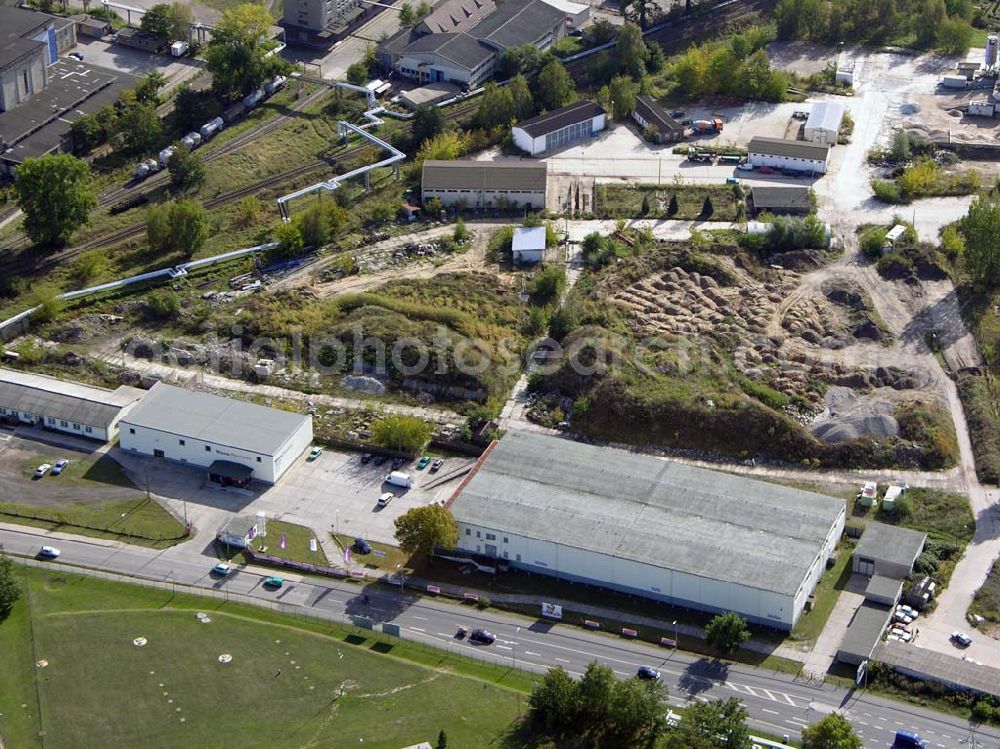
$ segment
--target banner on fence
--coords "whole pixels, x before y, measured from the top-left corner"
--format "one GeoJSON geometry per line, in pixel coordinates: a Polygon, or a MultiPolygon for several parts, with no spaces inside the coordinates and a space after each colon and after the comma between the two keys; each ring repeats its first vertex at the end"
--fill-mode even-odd
{"type": "Polygon", "coordinates": [[[660,642],[661,646],[673,648],[677,648],[677,641],[666,637],[661,637],[660,642]]]}
{"type": "Polygon", "coordinates": [[[541,603],[541,616],[548,618],[558,620],[562,620],[562,606],[544,602],[541,603]]]}
{"type": "Polygon", "coordinates": [[[636,638],[638,634],[637,630],[629,628],[622,628],[621,633],[623,637],[636,638]]]}
{"type": "Polygon", "coordinates": [[[431,585],[426,585],[426,589],[428,593],[436,594],[440,594],[441,590],[439,586],[431,585]]]}
{"type": "Polygon", "coordinates": [[[479,596],[477,593],[467,592],[463,595],[465,600],[475,601],[479,601],[479,596]]]}
{"type": "Polygon", "coordinates": [[[584,619],[584,626],[593,629],[599,629],[600,625],[598,621],[590,620],[584,619]]]}

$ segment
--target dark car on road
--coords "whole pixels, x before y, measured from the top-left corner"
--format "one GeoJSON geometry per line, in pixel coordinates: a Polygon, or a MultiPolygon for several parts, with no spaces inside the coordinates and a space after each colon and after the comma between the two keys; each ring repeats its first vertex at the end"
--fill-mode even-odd
{"type": "Polygon", "coordinates": [[[660,672],[652,667],[647,665],[642,665],[637,670],[637,675],[638,679],[655,681],[660,679],[660,672]]]}
{"type": "Polygon", "coordinates": [[[469,636],[470,641],[489,645],[494,643],[496,639],[495,635],[487,630],[483,629],[475,629],[469,636]]]}

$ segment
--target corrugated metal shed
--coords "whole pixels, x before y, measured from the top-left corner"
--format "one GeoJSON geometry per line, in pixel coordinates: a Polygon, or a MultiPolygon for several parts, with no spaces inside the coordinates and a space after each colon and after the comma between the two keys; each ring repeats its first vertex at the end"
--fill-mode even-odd
{"type": "Polygon", "coordinates": [[[107,429],[125,407],[141,399],[146,391],[124,385],[113,390],[62,380],[44,375],[0,368],[0,407],[100,428],[107,429]]]}
{"type": "Polygon", "coordinates": [[[824,102],[819,102],[813,105],[805,126],[806,130],[817,128],[827,130],[835,133],[839,130],[844,114],[844,106],[837,102],[828,101],[824,102]]]}
{"type": "Polygon", "coordinates": [[[503,437],[452,500],[451,509],[457,521],[664,568],[786,595],[795,594],[845,507],[844,500],[626,452],[587,445],[559,438],[518,432],[503,437]]]}
{"type": "Polygon", "coordinates": [[[854,557],[864,557],[887,562],[896,565],[910,565],[923,547],[926,537],[926,533],[878,522],[869,522],[866,527],[854,551],[854,557]]]}
{"type": "Polygon", "coordinates": [[[581,100],[575,103],[543,114],[516,124],[515,127],[521,129],[531,137],[536,138],[559,130],[570,125],[587,121],[604,114],[604,110],[595,103],[581,100]]]}
{"type": "Polygon", "coordinates": [[[429,160],[424,162],[422,170],[422,189],[501,190],[545,191],[547,182],[547,164],[536,161],[463,161],[429,160]]]}
{"type": "Polygon", "coordinates": [[[886,642],[878,644],[873,655],[873,659],[891,666],[901,673],[921,680],[934,681],[963,690],[975,692],[1000,698],[1000,669],[965,661],[960,658],[913,645],[894,642],[886,642]]]}

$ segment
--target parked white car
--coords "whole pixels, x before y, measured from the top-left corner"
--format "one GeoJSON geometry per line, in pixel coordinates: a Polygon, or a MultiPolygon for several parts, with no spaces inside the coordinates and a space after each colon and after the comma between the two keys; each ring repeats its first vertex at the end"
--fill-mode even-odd
{"type": "Polygon", "coordinates": [[[43,463],[36,468],[34,474],[34,478],[42,478],[49,472],[52,467],[49,463],[43,463]]]}

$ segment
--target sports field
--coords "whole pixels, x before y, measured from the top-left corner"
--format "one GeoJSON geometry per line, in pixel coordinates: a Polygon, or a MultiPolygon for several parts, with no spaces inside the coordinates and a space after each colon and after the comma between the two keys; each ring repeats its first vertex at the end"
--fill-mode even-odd
{"type": "Polygon", "coordinates": [[[0,731],[5,747],[42,747],[38,731],[43,731],[46,749],[101,747],[309,747],[313,749],[356,746],[395,749],[423,741],[435,742],[441,728],[447,732],[450,746],[474,748],[502,745],[523,697],[505,683],[526,687],[524,677],[480,664],[459,662],[438,654],[331,629],[326,623],[299,620],[246,606],[34,569],[27,572],[28,592],[0,628],[0,731]]]}

